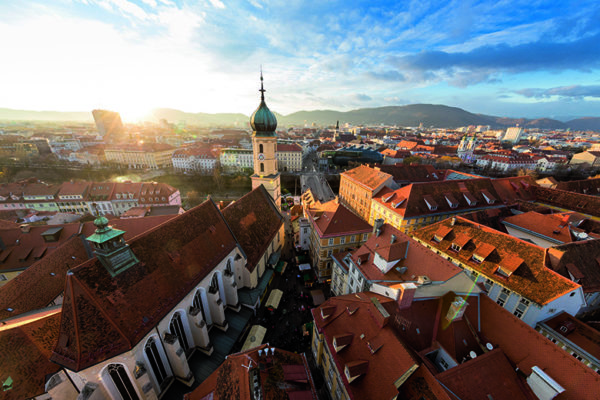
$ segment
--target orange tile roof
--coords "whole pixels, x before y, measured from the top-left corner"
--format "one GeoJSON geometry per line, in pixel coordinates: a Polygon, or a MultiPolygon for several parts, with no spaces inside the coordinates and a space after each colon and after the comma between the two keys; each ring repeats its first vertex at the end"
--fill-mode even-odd
{"type": "Polygon", "coordinates": [[[563,312],[550,319],[543,321],[537,324],[543,324],[552,330],[557,334],[562,336],[567,340],[586,351],[591,355],[600,360],[600,332],[585,323],[565,312],[563,312]],[[563,327],[566,328],[566,332],[560,329],[563,327]]]}
{"type": "Polygon", "coordinates": [[[13,381],[11,389],[2,391],[2,398],[8,400],[20,400],[37,396],[46,393],[45,387],[47,376],[59,371],[62,367],[48,360],[58,337],[59,325],[61,313],[57,310],[51,310],[18,319],[0,327],[0,377],[0,382],[4,383],[10,375],[13,381]]]}
{"type": "Polygon", "coordinates": [[[257,266],[261,258],[280,229],[283,223],[283,218],[277,209],[266,189],[261,185],[238,200],[230,204],[222,210],[223,216],[232,232],[243,250],[247,258],[247,267],[251,272],[257,266]]]}
{"type": "Polygon", "coordinates": [[[568,243],[573,241],[568,222],[563,216],[554,214],[549,215],[540,213],[533,211],[531,211],[504,218],[504,222],[530,231],[544,236],[550,240],[559,243],[568,243]]]}
{"type": "Polygon", "coordinates": [[[539,304],[543,305],[565,294],[574,290],[580,286],[549,269],[544,266],[544,249],[532,244],[484,226],[476,224],[462,217],[457,217],[454,226],[450,225],[452,220],[448,219],[417,230],[412,235],[440,251],[452,254],[456,258],[472,269],[498,282],[504,286],[539,304]],[[507,278],[496,273],[499,263],[506,258],[514,255],[524,260],[521,269],[507,278]],[[449,248],[454,238],[459,235],[471,237],[471,242],[457,253],[449,248]],[[438,243],[432,240],[435,233],[441,226],[452,226],[452,232],[445,239],[438,243]],[[486,259],[480,263],[472,260],[472,255],[476,253],[486,259]]]}
{"type": "Polygon", "coordinates": [[[324,203],[319,203],[310,208],[307,213],[313,226],[315,227],[320,238],[324,238],[363,233],[368,233],[372,231],[372,226],[359,217],[354,214],[344,206],[335,200],[324,203]]]}
{"type": "Polygon", "coordinates": [[[59,340],[50,360],[73,370],[78,371],[131,349],[185,296],[203,279],[210,273],[219,262],[237,246],[236,241],[215,204],[210,200],[129,241],[130,248],[141,261],[113,278],[96,257],[71,270],[66,279],[59,340]]]}
{"type": "Polygon", "coordinates": [[[489,204],[482,193],[496,193],[490,179],[469,179],[467,180],[457,180],[414,183],[396,190],[385,188],[373,197],[373,201],[406,218],[432,214],[453,213],[468,212],[469,210],[494,207],[499,207],[499,203],[489,204]],[[446,197],[450,193],[457,204],[452,208],[446,197]],[[476,198],[477,204],[469,204],[464,194],[468,194],[469,199],[476,198]],[[407,199],[398,205],[397,199],[404,198],[407,199]],[[431,210],[425,200],[426,199],[435,209],[431,210]],[[394,193],[394,198],[387,198],[394,193]]]}
{"type": "Polygon", "coordinates": [[[598,260],[600,256],[600,240],[585,240],[552,247],[547,249],[546,265],[568,279],[574,271],[570,271],[570,265],[576,265],[577,269],[583,276],[578,283],[582,285],[584,292],[589,293],[600,292],[600,264],[598,260]]]}
{"type": "Polygon", "coordinates": [[[386,280],[398,282],[411,281],[416,281],[418,276],[427,276],[433,282],[444,282],[459,274],[462,270],[444,258],[434,253],[407,235],[399,231],[390,225],[384,223],[379,236],[372,235],[364,245],[350,253],[352,261],[368,280],[386,280]],[[387,256],[386,260],[397,259],[398,254],[389,254],[391,239],[392,235],[396,236],[395,242],[396,246],[394,253],[400,253],[403,259],[394,266],[399,268],[408,267],[402,275],[395,267],[385,274],[373,263],[376,252],[387,256]],[[359,257],[362,262],[359,264],[359,257]]]}
{"type": "Polygon", "coordinates": [[[324,344],[332,355],[337,368],[341,375],[341,379],[352,399],[392,398],[399,393],[394,383],[406,373],[411,374],[418,364],[407,349],[396,337],[394,331],[390,325],[381,326],[377,315],[382,315],[372,300],[376,299],[383,308],[393,309],[395,302],[387,297],[370,292],[333,297],[329,299],[321,306],[311,310],[317,330],[324,335],[324,344]],[[357,379],[349,383],[344,371],[347,365],[351,367],[362,360],[368,362],[368,366],[362,375],[357,379]],[[352,343],[344,347],[342,351],[336,352],[333,343],[333,338],[338,335],[352,333],[353,337],[352,343]],[[378,350],[373,353],[367,344],[375,339],[379,340],[384,345],[378,350]],[[335,312],[324,320],[319,310],[325,307],[333,307],[335,312]],[[351,315],[348,311],[348,307],[356,309],[351,315]]]}
{"type": "Polygon", "coordinates": [[[382,172],[370,167],[365,165],[360,166],[355,168],[341,173],[341,177],[342,176],[357,184],[358,184],[372,191],[376,190],[378,188],[386,182],[386,181],[391,180],[392,176],[389,174],[382,172]]]}
{"type": "Polygon", "coordinates": [[[600,217],[600,197],[553,189],[534,186],[532,188],[537,202],[540,203],[562,208],[598,217],[600,217]]]}
{"type": "Polygon", "coordinates": [[[530,327],[511,313],[499,306],[487,296],[481,295],[480,300],[480,311],[475,307],[467,306],[466,313],[472,321],[477,321],[479,316],[481,323],[480,335],[495,346],[500,348],[512,363],[525,375],[531,374],[532,366],[537,366],[563,387],[566,391],[554,398],[558,400],[565,399],[597,399],[597,395],[600,391],[600,375],[596,374],[588,367],[530,327]]]}

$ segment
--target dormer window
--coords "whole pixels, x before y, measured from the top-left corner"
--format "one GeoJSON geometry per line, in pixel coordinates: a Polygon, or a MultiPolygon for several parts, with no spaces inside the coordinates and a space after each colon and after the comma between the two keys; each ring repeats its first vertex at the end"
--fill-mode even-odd
{"type": "Polygon", "coordinates": [[[461,249],[461,247],[454,243],[451,244],[451,249],[454,251],[459,252],[461,249]]]}
{"type": "Polygon", "coordinates": [[[384,197],[383,198],[383,202],[386,203],[389,201],[390,201],[390,199],[394,197],[394,193],[393,192],[388,195],[384,197]]]}
{"type": "Polygon", "coordinates": [[[400,197],[396,202],[392,202],[392,207],[394,208],[398,208],[406,199],[404,197],[400,197]]]}
{"type": "Polygon", "coordinates": [[[496,200],[494,196],[488,191],[484,189],[485,190],[481,190],[481,193],[488,204],[494,204],[496,200]]]}
{"type": "Polygon", "coordinates": [[[444,196],[449,206],[453,209],[458,207],[459,205],[458,201],[457,201],[451,193],[445,193],[444,196]]]}
{"type": "Polygon", "coordinates": [[[121,198],[120,194],[116,194],[116,199],[120,199],[121,198]]]}
{"type": "Polygon", "coordinates": [[[430,211],[436,211],[438,207],[438,205],[431,195],[426,195],[425,197],[424,195],[424,200],[430,211]]]}
{"type": "Polygon", "coordinates": [[[475,197],[469,192],[463,192],[463,196],[467,202],[468,205],[471,206],[475,206],[477,203],[477,201],[475,197]]]}

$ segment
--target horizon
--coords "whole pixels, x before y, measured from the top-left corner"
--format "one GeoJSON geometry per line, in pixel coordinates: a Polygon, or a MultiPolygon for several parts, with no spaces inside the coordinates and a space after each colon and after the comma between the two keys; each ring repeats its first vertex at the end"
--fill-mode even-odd
{"type": "Polygon", "coordinates": [[[417,104],[440,104],[478,114],[516,118],[549,118],[561,120],[600,116],[600,27],[595,23],[600,15],[600,4],[590,1],[561,3],[514,1],[503,7],[491,1],[458,2],[440,7],[433,3],[357,2],[287,2],[210,0],[206,3],[165,0],[79,0],[47,2],[30,0],[0,4],[0,44],[11,60],[2,65],[4,76],[9,76],[0,95],[0,106],[13,110],[79,112],[100,108],[119,112],[125,122],[133,122],[152,109],[169,108],[191,113],[236,113],[250,115],[260,103],[259,74],[261,63],[265,77],[266,101],[270,108],[284,116],[301,111],[332,111],[345,112],[358,109],[417,104]]]}

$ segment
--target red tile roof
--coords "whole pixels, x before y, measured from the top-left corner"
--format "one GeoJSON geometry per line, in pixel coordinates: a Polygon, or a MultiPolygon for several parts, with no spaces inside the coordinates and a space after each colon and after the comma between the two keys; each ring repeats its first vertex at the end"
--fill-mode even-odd
{"type": "Polygon", "coordinates": [[[50,360],[75,371],[91,366],[130,349],[144,337],[164,316],[171,309],[214,269],[217,264],[238,245],[215,204],[209,200],[189,211],[175,217],[166,223],[130,241],[129,246],[140,262],[113,278],[96,257],[71,270],[67,277],[59,340],[50,360]]]}
{"type": "Polygon", "coordinates": [[[58,196],[75,196],[73,195],[85,196],[89,187],[91,183],[84,181],[79,182],[64,182],[60,187],[58,192],[58,196]]]}
{"type": "Polygon", "coordinates": [[[319,203],[308,209],[307,213],[313,226],[315,227],[320,238],[326,238],[353,234],[368,233],[372,231],[372,226],[359,217],[354,214],[335,199],[325,203],[319,203]]]}
{"type": "Polygon", "coordinates": [[[303,354],[297,354],[276,348],[274,354],[266,357],[263,352],[270,346],[263,344],[253,349],[243,352],[228,355],[223,363],[205,380],[192,392],[185,395],[184,400],[204,400],[208,399],[219,400],[229,399],[252,400],[256,398],[250,390],[253,386],[249,379],[249,372],[256,369],[259,378],[261,391],[265,400],[276,400],[288,398],[302,400],[317,400],[317,394],[307,360],[303,354]],[[259,364],[263,364],[265,368],[259,368],[259,364]],[[259,356],[259,351],[263,354],[259,356]]]}
{"type": "Polygon", "coordinates": [[[479,315],[481,322],[481,336],[503,351],[512,364],[526,375],[531,374],[532,366],[537,366],[563,387],[567,390],[554,399],[596,399],[600,389],[600,376],[562,349],[543,336],[506,310],[499,306],[487,296],[480,296],[480,302],[481,310],[470,306],[465,310],[472,322],[477,320],[479,315]]]}
{"type": "Polygon", "coordinates": [[[355,168],[341,173],[341,175],[349,180],[366,188],[371,191],[375,190],[385,183],[392,180],[392,176],[391,175],[365,165],[360,166],[355,168]]]}
{"type": "Polygon", "coordinates": [[[545,325],[557,334],[562,336],[566,339],[598,359],[600,359],[600,332],[585,323],[565,312],[562,312],[554,317],[539,323],[545,325]]]}
{"type": "Polygon", "coordinates": [[[401,184],[420,182],[427,182],[443,180],[444,172],[436,170],[434,166],[430,165],[407,165],[397,164],[395,165],[385,165],[377,166],[378,169],[393,176],[394,181],[401,184]]]}
{"type": "Polygon", "coordinates": [[[564,243],[568,243],[573,241],[568,222],[563,216],[555,214],[548,215],[546,214],[541,214],[534,211],[531,211],[504,218],[504,222],[508,223],[539,234],[551,239],[564,243]]]}
{"type": "Polygon", "coordinates": [[[377,322],[381,313],[373,301],[381,303],[381,307],[391,309],[396,305],[394,301],[386,297],[371,292],[367,292],[356,295],[354,294],[330,298],[322,306],[311,310],[317,330],[324,335],[324,344],[333,356],[337,369],[341,375],[341,379],[351,399],[385,399],[392,398],[399,393],[394,383],[405,374],[409,375],[413,373],[418,364],[409,351],[396,337],[394,331],[390,325],[380,326],[377,322]],[[353,333],[353,342],[337,353],[333,345],[333,338],[339,334],[353,333]],[[344,371],[347,365],[351,369],[360,362],[364,366],[364,362],[368,362],[368,369],[360,369],[361,377],[349,383],[344,371]],[[382,348],[374,353],[367,344],[375,339],[383,343],[382,348]],[[323,319],[320,310],[325,307],[333,307],[335,311],[328,319],[323,319]],[[351,314],[347,311],[347,307],[356,307],[355,311],[351,314]]]}
{"type": "Polygon", "coordinates": [[[580,286],[544,266],[544,249],[537,246],[484,226],[478,225],[464,218],[457,217],[454,226],[450,225],[452,220],[448,219],[414,231],[413,236],[428,244],[434,248],[444,252],[452,252],[453,256],[472,269],[497,281],[501,281],[502,285],[541,305],[545,304],[579,287],[580,286]],[[496,273],[499,263],[512,255],[524,260],[520,269],[507,278],[496,273]],[[463,248],[457,253],[449,248],[454,238],[459,235],[468,236],[472,239],[469,245],[463,248]],[[441,226],[452,226],[452,232],[445,239],[438,243],[432,240],[435,233],[441,226]],[[481,263],[471,260],[474,253],[487,258],[481,263]]]}
{"type": "Polygon", "coordinates": [[[2,391],[2,398],[8,400],[20,400],[37,396],[45,393],[45,386],[48,375],[58,372],[61,367],[49,361],[52,350],[57,340],[60,320],[60,311],[55,309],[13,320],[0,327],[0,379],[0,383],[4,383],[9,376],[13,381],[11,389],[2,391]]]}
{"type": "Polygon", "coordinates": [[[594,216],[600,217],[600,197],[576,193],[560,190],[533,186],[532,188],[536,201],[539,203],[545,204],[594,216]]]}
{"type": "Polygon", "coordinates": [[[444,258],[434,253],[413,239],[388,224],[384,224],[380,231],[380,236],[372,235],[363,246],[354,251],[350,252],[352,260],[368,280],[388,280],[392,284],[407,281],[416,281],[418,276],[426,276],[433,282],[444,282],[459,274],[462,270],[444,258]],[[390,271],[385,274],[374,264],[375,252],[383,256],[387,256],[386,260],[396,260],[399,252],[403,259],[395,265],[390,271]],[[390,247],[392,234],[396,237],[394,251],[390,247]],[[396,268],[407,267],[406,271],[401,274],[396,268]],[[359,257],[362,262],[359,264],[359,257]]]}
{"type": "Polygon", "coordinates": [[[482,193],[486,192],[496,193],[490,179],[471,179],[467,180],[457,180],[414,183],[396,190],[385,188],[373,197],[374,201],[405,218],[431,214],[468,212],[473,209],[480,209],[486,207],[498,207],[498,204],[488,204],[482,193]],[[458,204],[454,209],[445,198],[449,192],[458,204]],[[425,198],[436,209],[432,209],[426,204],[425,198]],[[478,200],[476,204],[468,203],[474,198],[478,200]],[[398,199],[405,198],[406,200],[399,204],[398,199]],[[469,201],[464,197],[468,193],[469,201]],[[388,198],[393,194],[393,198],[388,198]]]}
{"type": "Polygon", "coordinates": [[[600,256],[600,240],[585,240],[552,247],[547,249],[546,264],[547,266],[568,279],[573,272],[569,266],[574,265],[582,276],[578,282],[586,293],[600,292],[600,263],[597,261],[600,256]]]}
{"type": "Polygon", "coordinates": [[[277,152],[302,152],[303,150],[301,146],[297,144],[286,144],[278,143],[277,146],[277,152]]]}
{"type": "Polygon", "coordinates": [[[238,200],[227,206],[222,212],[224,218],[247,257],[247,267],[251,272],[255,269],[263,255],[283,224],[283,218],[277,209],[266,189],[261,185],[238,200]]]}
{"type": "Polygon", "coordinates": [[[516,177],[512,177],[492,179],[492,184],[496,192],[499,196],[499,199],[506,204],[513,204],[518,200],[530,201],[535,199],[535,194],[534,189],[537,185],[532,177],[528,176],[518,176],[516,177]]]}
{"type": "Polygon", "coordinates": [[[510,362],[500,349],[494,349],[437,375],[437,379],[453,392],[460,395],[461,400],[474,400],[489,399],[488,394],[495,400],[528,400],[536,398],[531,390],[526,387],[518,376],[510,362]]]}

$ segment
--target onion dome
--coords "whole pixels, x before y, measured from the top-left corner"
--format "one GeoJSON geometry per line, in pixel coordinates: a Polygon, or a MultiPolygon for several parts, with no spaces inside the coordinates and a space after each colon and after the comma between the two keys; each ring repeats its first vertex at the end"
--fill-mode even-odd
{"type": "Polygon", "coordinates": [[[108,225],[109,222],[107,218],[103,216],[98,216],[93,222],[97,229],[96,230],[97,233],[103,233],[109,230],[108,225]]]}
{"type": "Polygon", "coordinates": [[[261,73],[261,89],[259,90],[261,93],[261,103],[251,116],[250,121],[255,136],[275,136],[275,132],[277,125],[277,121],[275,116],[269,109],[265,103],[262,72],[261,73]]]}

